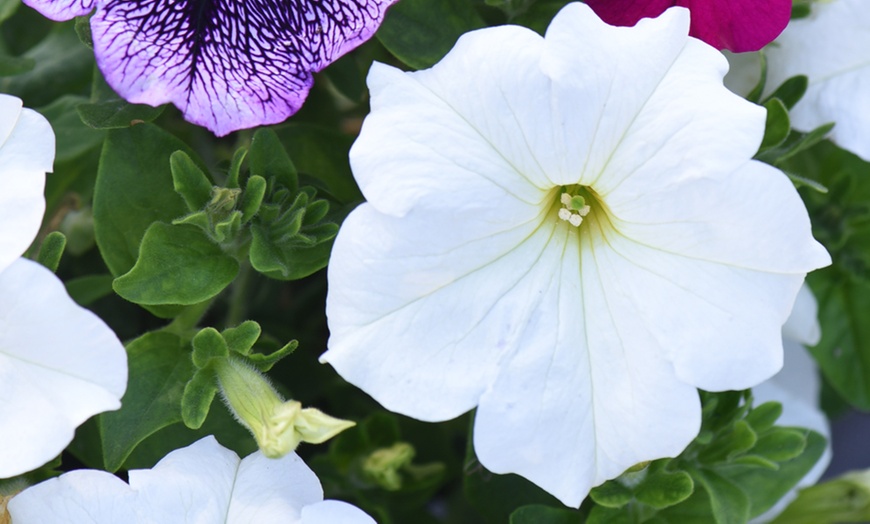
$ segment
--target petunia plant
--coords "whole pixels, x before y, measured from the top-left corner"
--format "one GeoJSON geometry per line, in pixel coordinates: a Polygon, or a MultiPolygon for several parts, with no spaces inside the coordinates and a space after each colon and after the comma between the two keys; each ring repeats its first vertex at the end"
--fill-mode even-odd
{"type": "Polygon", "coordinates": [[[181,0],[0,0],[0,201],[0,523],[296,522],[310,524],[816,523],[866,520],[867,464],[839,447],[844,426],[831,420],[851,409],[870,410],[870,214],[861,66],[870,56],[860,45],[864,15],[856,1],[571,0],[181,0]],[[842,476],[841,458],[859,471],[842,476]]]}

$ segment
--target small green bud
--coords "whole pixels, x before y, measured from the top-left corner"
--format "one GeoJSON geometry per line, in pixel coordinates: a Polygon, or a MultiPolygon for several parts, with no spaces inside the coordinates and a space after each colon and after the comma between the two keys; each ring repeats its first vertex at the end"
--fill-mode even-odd
{"type": "Polygon", "coordinates": [[[266,457],[275,458],[283,456],[292,451],[302,442],[319,444],[333,437],[342,431],[355,425],[355,423],[329,416],[314,408],[302,408],[301,403],[293,400],[286,401],[281,397],[264,376],[255,369],[240,360],[230,357],[216,362],[215,368],[225,402],[238,421],[250,430],[260,449],[266,457]]]}
{"type": "Polygon", "coordinates": [[[367,477],[375,483],[387,490],[394,491],[401,489],[402,481],[399,471],[409,465],[415,456],[415,450],[409,443],[399,442],[389,447],[377,449],[368,456],[363,463],[362,468],[367,477]]]}

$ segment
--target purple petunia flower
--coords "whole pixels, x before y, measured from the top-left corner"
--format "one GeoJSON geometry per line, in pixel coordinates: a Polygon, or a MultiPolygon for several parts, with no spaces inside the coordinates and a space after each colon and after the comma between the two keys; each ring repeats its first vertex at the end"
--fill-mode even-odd
{"type": "Polygon", "coordinates": [[[691,13],[690,35],[704,41],[718,49],[726,49],[736,52],[756,51],[772,41],[783,31],[790,19],[792,0],[587,0],[587,4],[608,24],[620,26],[633,26],[642,18],[655,18],[672,6],[687,7],[691,13]]]}
{"type": "Polygon", "coordinates": [[[29,5],[53,20],[67,20],[96,10],[91,23],[96,60],[108,83],[129,102],[156,105],[171,102],[181,110],[188,121],[205,126],[220,137],[238,129],[280,122],[296,112],[302,105],[313,82],[312,75],[371,37],[382,22],[386,9],[397,0],[24,0],[29,5]]]}

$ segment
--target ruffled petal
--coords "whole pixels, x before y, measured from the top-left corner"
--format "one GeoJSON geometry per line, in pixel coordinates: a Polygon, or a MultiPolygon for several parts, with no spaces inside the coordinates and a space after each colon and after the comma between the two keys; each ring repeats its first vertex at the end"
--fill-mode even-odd
{"type": "Polygon", "coordinates": [[[44,189],[46,172],[51,172],[55,151],[55,140],[53,132],[46,119],[34,111],[22,107],[19,99],[6,95],[0,95],[0,176],[4,188],[0,197],[0,207],[3,211],[3,229],[0,235],[0,271],[12,263],[31,245],[41,226],[45,209],[44,189]]]}
{"type": "Polygon", "coordinates": [[[112,0],[101,6],[91,21],[96,59],[109,84],[130,102],[158,105],[170,102],[176,105],[189,121],[205,126],[219,136],[238,129],[281,122],[300,108],[313,82],[313,74],[372,36],[393,0],[337,0],[330,2],[263,0],[240,2],[229,0],[112,0]]]}
{"type": "Polygon", "coordinates": [[[16,524],[41,524],[47,522],[69,522],[75,524],[116,524],[123,521],[144,524],[223,522],[230,524],[249,522],[269,524],[308,522],[310,513],[311,523],[322,522],[372,524],[373,520],[361,511],[347,504],[333,501],[322,503],[323,492],[316,476],[294,452],[278,459],[270,459],[257,452],[240,461],[234,452],[223,447],[211,435],[187,447],[173,451],[149,470],[130,470],[128,485],[110,473],[99,471],[73,471],[27,489],[10,501],[9,510],[16,524]],[[330,516],[336,517],[333,521],[321,520],[330,516]],[[312,511],[304,513],[305,507],[312,507],[312,511]]]}
{"type": "Polygon", "coordinates": [[[24,4],[30,6],[44,16],[55,21],[64,21],[69,20],[78,16],[83,16],[89,14],[93,9],[97,0],[23,0],[24,4]]]}
{"type": "Polygon", "coordinates": [[[0,331],[0,420],[4,421],[0,428],[0,478],[10,477],[35,469],[59,454],[72,439],[75,428],[94,414],[119,408],[127,380],[126,352],[114,333],[96,315],[74,303],[66,293],[64,286],[51,272],[38,264],[25,259],[19,259],[0,274],[0,317],[2,324],[0,331]]]}
{"type": "Polygon", "coordinates": [[[540,36],[525,28],[506,26],[465,34],[438,67],[410,74],[382,64],[374,64],[368,78],[373,111],[366,119],[360,136],[351,149],[350,158],[355,177],[369,203],[382,213],[401,216],[413,207],[432,208],[474,208],[482,211],[490,207],[489,202],[511,197],[530,204],[539,204],[547,194],[551,186],[545,174],[558,156],[548,144],[552,115],[546,94],[550,84],[539,72],[539,56],[543,41],[540,36]],[[499,93],[484,104],[477,103],[487,93],[499,93]],[[491,54],[493,46],[503,49],[505,53],[491,54]]]}

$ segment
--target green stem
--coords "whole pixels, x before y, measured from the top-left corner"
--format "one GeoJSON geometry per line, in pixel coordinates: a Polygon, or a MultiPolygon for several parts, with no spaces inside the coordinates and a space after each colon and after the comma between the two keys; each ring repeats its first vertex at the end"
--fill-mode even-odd
{"type": "Polygon", "coordinates": [[[231,293],[229,299],[229,306],[225,321],[225,327],[231,327],[236,326],[247,319],[248,292],[252,280],[253,272],[251,265],[248,263],[242,263],[237,277],[233,283],[231,293]]]}
{"type": "Polygon", "coordinates": [[[214,298],[196,304],[185,307],[179,315],[168,325],[163,330],[177,335],[183,339],[187,338],[191,339],[195,333],[195,329],[201,319],[209,308],[214,303],[214,298]]]}

